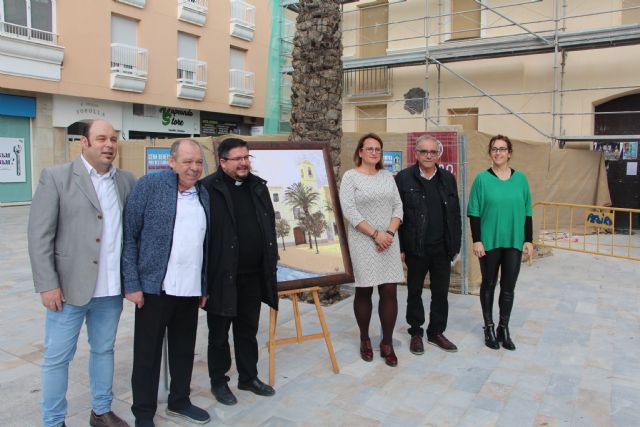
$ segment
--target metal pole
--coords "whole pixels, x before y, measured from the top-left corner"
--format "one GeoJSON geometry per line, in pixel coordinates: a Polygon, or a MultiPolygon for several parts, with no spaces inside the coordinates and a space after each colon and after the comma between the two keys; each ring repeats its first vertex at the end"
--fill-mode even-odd
{"type": "MultiPolygon", "coordinates": [[[[564,50],[562,50],[561,64],[560,77],[560,88],[559,113],[560,111],[559,120],[559,124],[558,133],[555,137],[564,135],[564,113],[563,115],[564,107],[564,92],[565,94],[564,85],[564,79],[566,72],[566,66],[567,52],[564,50]]],[[[562,31],[566,31],[566,18],[567,0],[562,0],[562,31]]],[[[564,141],[561,143],[564,144],[564,141]]]]}
{"type": "Polygon", "coordinates": [[[553,90],[551,98],[551,109],[552,115],[551,119],[552,123],[551,136],[551,140],[552,146],[556,146],[556,101],[558,86],[558,53],[559,49],[558,40],[558,0],[554,0],[554,43],[553,66],[552,72],[553,74],[553,90]]]}
{"type": "Polygon", "coordinates": [[[425,132],[428,129],[429,113],[429,59],[428,61],[430,51],[429,46],[429,33],[430,29],[429,25],[428,0],[425,0],[425,14],[424,23],[425,45],[425,88],[424,111],[424,128],[425,132]]]}
{"type": "Polygon", "coordinates": [[[437,65],[437,94],[438,96],[436,102],[437,100],[437,114],[438,114],[436,122],[439,126],[441,124],[440,120],[441,114],[441,102],[440,98],[441,88],[441,69],[439,65],[437,65]]]}
{"type": "Polygon", "coordinates": [[[468,247],[469,243],[465,225],[467,204],[467,151],[466,137],[464,134],[460,134],[458,141],[458,160],[459,164],[458,171],[459,176],[458,179],[460,190],[461,212],[463,228],[461,245],[460,260],[462,262],[461,293],[465,294],[469,294],[469,286],[468,282],[469,266],[468,247]]]}

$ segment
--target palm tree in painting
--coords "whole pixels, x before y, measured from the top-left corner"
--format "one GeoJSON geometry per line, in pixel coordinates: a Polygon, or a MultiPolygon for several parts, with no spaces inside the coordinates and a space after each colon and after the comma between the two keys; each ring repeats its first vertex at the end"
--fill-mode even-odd
{"type": "Polygon", "coordinates": [[[310,248],[314,248],[311,240],[311,232],[305,222],[307,218],[311,218],[310,210],[317,202],[320,196],[318,192],[300,182],[298,182],[289,186],[285,191],[285,202],[294,208],[299,208],[304,216],[301,223],[306,225],[305,226],[309,239],[310,248]]]}

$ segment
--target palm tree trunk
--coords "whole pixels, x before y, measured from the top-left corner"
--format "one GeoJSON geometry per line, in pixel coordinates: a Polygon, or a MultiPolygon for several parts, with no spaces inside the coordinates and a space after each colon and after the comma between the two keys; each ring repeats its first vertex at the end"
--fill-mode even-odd
{"type": "MultiPolygon", "coordinates": [[[[342,84],[343,72],[341,58],[343,53],[340,4],[339,0],[300,0],[292,55],[293,79],[292,90],[291,133],[289,140],[294,142],[309,141],[329,141],[330,155],[335,178],[339,181],[341,139],[342,135],[342,84]]],[[[328,294],[339,294],[339,286],[332,286],[320,293],[321,299],[328,294]]]]}
{"type": "Polygon", "coordinates": [[[342,110],[342,38],[340,5],[338,0],[300,0],[292,56],[293,75],[291,125],[292,131],[289,141],[329,141],[331,160],[334,167],[335,176],[339,177],[342,110]]]}

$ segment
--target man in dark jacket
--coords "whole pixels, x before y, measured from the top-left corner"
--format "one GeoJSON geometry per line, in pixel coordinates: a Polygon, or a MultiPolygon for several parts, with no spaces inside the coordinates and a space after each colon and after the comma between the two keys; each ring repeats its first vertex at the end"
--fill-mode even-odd
{"type": "Polygon", "coordinates": [[[213,394],[220,403],[232,405],[238,402],[227,384],[229,379],[226,375],[231,366],[231,358],[228,333],[232,324],[236,364],[239,375],[238,388],[264,396],[275,395],[274,389],[260,380],[257,375],[258,347],[256,338],[262,301],[277,310],[277,290],[276,267],[278,255],[275,228],[275,213],[265,181],[251,173],[251,156],[245,140],[229,137],[218,146],[219,169],[202,181],[210,196],[211,204],[210,228],[211,232],[208,260],[208,280],[210,297],[207,307],[207,318],[209,330],[208,353],[208,365],[213,394]]]}
{"type": "Polygon", "coordinates": [[[457,347],[444,336],[448,314],[448,293],[450,280],[451,262],[460,251],[461,241],[461,224],[460,207],[455,177],[445,169],[438,167],[437,163],[443,151],[442,145],[436,138],[424,134],[416,140],[417,163],[396,174],[396,182],[403,203],[404,219],[399,231],[401,254],[407,266],[407,284],[408,290],[406,319],[410,327],[408,332],[411,336],[410,351],[415,354],[424,354],[423,340],[425,316],[422,298],[422,290],[427,271],[430,276],[431,299],[429,324],[427,330],[427,339],[429,343],[449,352],[457,352],[457,347]]]}

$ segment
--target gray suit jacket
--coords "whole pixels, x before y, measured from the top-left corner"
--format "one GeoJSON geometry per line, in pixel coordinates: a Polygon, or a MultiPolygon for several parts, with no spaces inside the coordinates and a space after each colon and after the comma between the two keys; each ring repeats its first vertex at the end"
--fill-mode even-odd
{"type": "MultiPolygon", "coordinates": [[[[74,162],[46,168],[42,172],[36,192],[33,197],[28,226],[28,247],[36,293],[60,288],[67,303],[78,306],[88,304],[94,293],[97,280],[100,240],[102,229],[102,211],[93,184],[82,159],[78,157],[74,162]]],[[[116,169],[115,181],[121,209],[135,181],[135,177],[128,171],[116,169]]]]}

